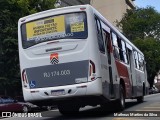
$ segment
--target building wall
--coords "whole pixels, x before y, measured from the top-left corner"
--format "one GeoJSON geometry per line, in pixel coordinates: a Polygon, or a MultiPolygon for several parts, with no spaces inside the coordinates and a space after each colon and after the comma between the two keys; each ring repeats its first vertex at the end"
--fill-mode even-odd
{"type": "Polygon", "coordinates": [[[115,25],[116,23],[114,22],[118,20],[119,22],[122,18],[127,9],[133,9],[134,7],[133,1],[129,0],[99,0],[101,1],[97,0],[91,0],[91,5],[95,8],[106,18],[113,24],[115,25]]]}

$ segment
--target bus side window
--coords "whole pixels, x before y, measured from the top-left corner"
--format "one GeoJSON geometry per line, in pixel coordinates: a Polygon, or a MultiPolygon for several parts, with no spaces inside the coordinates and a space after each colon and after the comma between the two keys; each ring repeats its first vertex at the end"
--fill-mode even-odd
{"type": "Polygon", "coordinates": [[[119,53],[120,59],[123,63],[124,61],[124,59],[122,47],[121,38],[118,37],[117,40],[119,49],[119,53]]]}
{"type": "Polygon", "coordinates": [[[107,35],[105,30],[103,29],[102,28],[102,33],[104,42],[104,46],[106,46],[106,41],[108,40],[106,35],[107,35]]]}
{"type": "Polygon", "coordinates": [[[106,51],[106,53],[108,57],[108,63],[112,64],[111,63],[110,49],[110,42],[109,44],[110,40],[110,33],[109,33],[104,29],[102,29],[102,31],[104,38],[103,36],[104,39],[106,51]]]}
{"type": "Polygon", "coordinates": [[[142,71],[144,71],[144,57],[138,53],[139,63],[139,69],[142,71]]]}
{"type": "Polygon", "coordinates": [[[121,41],[121,45],[122,49],[121,47],[123,54],[122,52],[124,61],[123,62],[127,64],[128,64],[128,60],[127,55],[126,45],[124,41],[122,39],[121,41]]]}
{"type": "Polygon", "coordinates": [[[134,51],[134,56],[135,66],[138,70],[139,68],[139,64],[138,59],[138,55],[136,51],[134,51]]]}
{"type": "Polygon", "coordinates": [[[114,53],[115,58],[120,59],[119,53],[118,40],[116,34],[115,35],[112,31],[112,39],[113,43],[114,53]]]}
{"type": "Polygon", "coordinates": [[[97,17],[95,17],[97,30],[98,42],[100,52],[105,53],[104,40],[103,42],[102,30],[101,26],[100,21],[97,17]]]}
{"type": "Polygon", "coordinates": [[[111,53],[109,52],[110,50],[109,46],[110,34],[108,32],[103,29],[104,40],[105,42],[106,49],[108,52],[106,53],[111,53]]]}

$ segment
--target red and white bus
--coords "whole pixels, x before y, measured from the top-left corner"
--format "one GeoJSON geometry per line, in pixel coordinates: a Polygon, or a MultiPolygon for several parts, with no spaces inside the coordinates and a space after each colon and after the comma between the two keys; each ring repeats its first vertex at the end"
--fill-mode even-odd
{"type": "Polygon", "coordinates": [[[25,100],[38,105],[58,105],[59,111],[63,114],[75,111],[74,112],[87,105],[104,105],[109,101],[116,101],[119,110],[123,110],[125,107],[125,99],[131,99],[135,98],[138,102],[142,102],[145,94],[147,93],[148,86],[145,62],[143,53],[123,35],[97,11],[91,5],[80,5],[78,6],[74,6],[55,9],[45,11],[21,18],[18,23],[18,32],[19,52],[21,73],[23,93],[25,100]]]}

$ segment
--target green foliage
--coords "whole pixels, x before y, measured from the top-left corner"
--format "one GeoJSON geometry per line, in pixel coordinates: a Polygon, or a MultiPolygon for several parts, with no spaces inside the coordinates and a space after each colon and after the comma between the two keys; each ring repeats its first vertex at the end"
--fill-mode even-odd
{"type": "Polygon", "coordinates": [[[133,40],[137,38],[142,38],[142,39],[146,37],[153,37],[159,39],[160,39],[160,14],[151,7],[146,7],[148,8],[140,8],[133,10],[127,10],[127,11],[126,15],[125,13],[122,19],[117,25],[118,27],[122,28],[123,33],[124,31],[125,36],[131,40],[133,40]]]}
{"type": "Polygon", "coordinates": [[[21,89],[20,82],[20,74],[19,67],[18,48],[18,32],[17,34],[18,28],[17,30],[18,22],[19,18],[20,18],[27,15],[49,9],[54,8],[54,3],[55,5],[56,0],[0,0],[0,45],[0,92],[3,91],[12,90],[10,89],[14,87],[14,88],[19,90],[20,87],[21,89]]]}

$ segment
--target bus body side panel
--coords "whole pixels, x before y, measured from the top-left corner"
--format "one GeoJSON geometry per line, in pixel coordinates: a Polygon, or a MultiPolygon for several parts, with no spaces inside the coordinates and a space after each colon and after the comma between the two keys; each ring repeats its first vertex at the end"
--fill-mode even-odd
{"type": "Polygon", "coordinates": [[[137,87],[136,85],[137,92],[137,96],[143,96],[143,84],[145,80],[144,72],[139,70],[135,69],[135,73],[137,74],[135,74],[137,82],[137,87]]]}
{"type": "Polygon", "coordinates": [[[134,55],[132,47],[128,44],[127,43],[127,47],[130,60],[130,73],[132,84],[132,97],[134,98],[138,96],[142,96],[143,94],[143,84],[145,85],[147,84],[146,77],[145,73],[144,72],[139,70],[135,68],[136,65],[135,64],[134,55]]]}
{"type": "MultiPolygon", "coordinates": [[[[88,82],[87,90],[86,95],[95,95],[99,96],[102,95],[102,80],[101,75],[102,77],[101,69],[100,56],[98,44],[97,35],[94,33],[97,33],[96,28],[94,14],[93,10],[92,8],[88,10],[88,27],[89,25],[88,29],[88,33],[89,39],[88,38],[89,45],[88,43],[89,53],[89,60],[91,60],[95,65],[95,73],[94,75],[95,79],[90,81],[91,82],[88,82]]],[[[90,79],[92,78],[91,76],[90,79]]]]}
{"type": "Polygon", "coordinates": [[[119,99],[120,95],[119,90],[120,92],[120,77],[118,73],[118,70],[116,66],[116,62],[114,61],[116,61],[114,57],[114,53],[112,53],[111,56],[111,61],[112,71],[113,85],[113,92],[111,93],[111,97],[115,99],[119,99]]]}
{"type": "MultiPolygon", "coordinates": [[[[105,95],[105,96],[109,96],[109,100],[114,99],[118,99],[119,97],[119,92],[116,91],[119,91],[119,87],[120,79],[117,69],[116,64],[115,60],[116,61],[114,57],[112,43],[110,43],[110,48],[111,62],[110,66],[108,66],[109,71],[107,72],[109,72],[109,76],[107,82],[108,83],[109,83],[109,87],[108,84],[107,86],[104,86],[107,87],[108,85],[108,88],[107,89],[108,91],[106,95],[106,92],[104,93],[105,95]]],[[[105,91],[107,90],[105,90],[103,90],[105,91]]]]}
{"type": "MultiPolygon", "coordinates": [[[[96,66],[96,76],[100,78],[99,81],[99,87],[102,91],[103,98],[104,96],[108,102],[112,97],[117,98],[119,98],[119,92],[115,92],[118,90],[119,90],[119,78],[117,72],[116,66],[114,61],[115,61],[114,57],[113,56],[113,52],[114,51],[110,50],[111,58],[111,65],[108,65],[108,60],[107,51],[105,54],[100,52],[98,44],[98,38],[96,34],[94,34],[91,35],[93,38],[89,40],[94,40],[94,42],[90,42],[90,50],[89,55],[92,61],[93,60],[95,62],[96,66]],[[109,74],[109,70],[110,68],[110,72],[109,74]],[[112,78],[113,80],[109,79],[112,78]]],[[[93,10],[93,14],[94,15],[90,16],[92,22],[89,23],[92,28],[90,31],[92,31],[92,33],[97,33],[96,29],[97,30],[94,16],[96,15],[100,17],[97,13],[97,12],[93,10]],[[94,29],[93,27],[94,25],[94,29]],[[90,24],[91,23],[93,24],[90,24]]],[[[111,46],[110,44],[110,49],[112,49],[112,44],[111,46]]],[[[87,87],[87,93],[89,93],[88,89],[87,87]]],[[[110,29],[109,27],[108,30],[110,29]]],[[[111,44],[111,40],[110,43],[111,44]]],[[[108,32],[109,34],[109,31],[108,32]]],[[[105,40],[104,41],[105,43],[105,40]]]]}
{"type": "MultiPolygon", "coordinates": [[[[141,89],[143,84],[142,84],[144,80],[144,83],[148,88],[147,75],[145,70],[145,74],[141,74],[141,72],[136,70],[135,71],[134,58],[133,51],[135,50],[143,56],[143,53],[133,44],[123,35],[109,22],[100,14],[95,10],[99,17],[107,23],[111,30],[113,30],[120,38],[124,40],[127,46],[127,50],[128,48],[130,52],[129,54],[132,65],[131,65],[126,68],[125,67],[125,71],[127,71],[128,68],[128,75],[126,72],[125,77],[128,79],[125,80],[127,85],[128,86],[124,86],[127,88],[127,93],[126,93],[128,97],[131,97],[131,95],[134,97],[141,95],[139,96],[143,95],[141,94],[143,90],[141,89]],[[131,69],[129,68],[132,67],[131,69]]],[[[122,71],[119,70],[119,73],[114,73],[113,78],[113,83],[119,85],[119,83],[118,78],[119,80],[121,76],[117,75],[119,74],[122,74],[122,71]],[[118,82],[114,82],[117,80],[118,82]],[[115,79],[116,78],[118,79],[115,79]]],[[[116,72],[115,66],[114,66],[116,63],[113,64],[113,68],[114,70],[112,71],[116,72]]],[[[112,62],[113,61],[115,62],[114,58],[112,58],[112,62]]],[[[119,91],[117,88],[115,91],[119,91]]]]}
{"type": "Polygon", "coordinates": [[[125,84],[126,98],[130,98],[132,96],[131,92],[132,94],[132,85],[129,75],[129,71],[130,67],[129,69],[128,65],[125,64],[120,62],[119,60],[116,60],[116,65],[118,72],[119,75],[121,80],[123,80],[125,84]]]}

